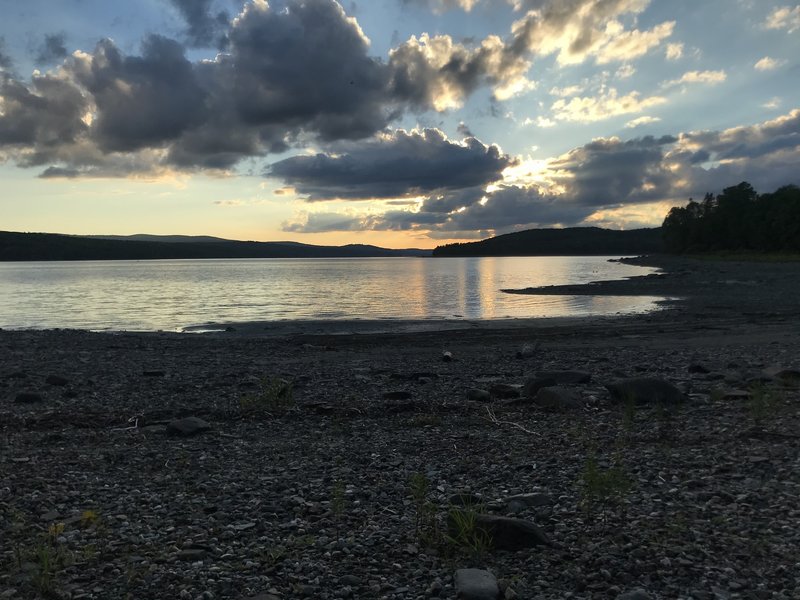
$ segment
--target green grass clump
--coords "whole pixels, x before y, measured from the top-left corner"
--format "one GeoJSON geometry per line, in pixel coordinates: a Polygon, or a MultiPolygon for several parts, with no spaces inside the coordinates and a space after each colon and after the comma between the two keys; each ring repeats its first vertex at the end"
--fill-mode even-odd
{"type": "Polygon", "coordinates": [[[428,547],[435,547],[440,545],[442,537],[435,505],[428,498],[430,483],[427,477],[422,473],[413,473],[409,479],[409,491],[415,511],[415,517],[414,524],[416,537],[421,545],[428,547]]]}
{"type": "Polygon", "coordinates": [[[630,489],[630,481],[622,466],[616,460],[614,465],[606,468],[601,468],[594,453],[590,453],[587,457],[581,476],[580,483],[582,497],[581,502],[588,519],[592,520],[597,511],[605,522],[609,510],[612,506],[621,504],[630,489]]]}
{"type": "Polygon", "coordinates": [[[780,390],[762,385],[758,385],[750,388],[750,397],[747,403],[749,412],[754,421],[757,426],[761,426],[764,422],[775,416],[783,399],[783,396],[780,390]]]}
{"type": "Polygon", "coordinates": [[[477,525],[478,512],[472,507],[452,507],[448,513],[448,535],[444,538],[454,549],[465,553],[474,560],[480,560],[490,549],[493,541],[491,535],[477,525]]]}
{"type": "Polygon", "coordinates": [[[241,412],[245,414],[284,414],[295,407],[292,385],[289,381],[276,377],[263,377],[260,381],[258,390],[241,398],[239,403],[241,412]]]}

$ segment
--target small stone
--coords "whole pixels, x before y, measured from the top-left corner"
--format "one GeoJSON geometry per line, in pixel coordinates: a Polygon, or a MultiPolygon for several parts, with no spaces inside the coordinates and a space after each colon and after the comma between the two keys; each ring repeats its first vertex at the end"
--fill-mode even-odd
{"type": "Polygon", "coordinates": [[[167,426],[167,433],[171,435],[182,437],[188,437],[209,431],[212,427],[209,423],[197,417],[187,417],[182,419],[172,421],[167,426]]]}
{"type": "Polygon", "coordinates": [[[476,506],[482,503],[483,499],[479,496],[468,492],[457,492],[449,497],[449,503],[453,506],[476,506]]]}
{"type": "Polygon", "coordinates": [[[42,402],[44,399],[39,393],[33,392],[25,391],[27,392],[20,392],[15,396],[14,402],[18,404],[30,404],[42,402]]]}
{"type": "Polygon", "coordinates": [[[530,493],[526,494],[520,494],[509,497],[507,501],[509,504],[513,502],[522,504],[526,507],[540,507],[553,504],[554,502],[553,498],[547,494],[537,493],[530,493]]]}
{"type": "Polygon", "coordinates": [[[167,373],[163,370],[144,370],[142,374],[146,377],[164,377],[167,373]]]}
{"type": "Polygon", "coordinates": [[[631,591],[618,595],[616,600],[650,600],[651,596],[647,592],[642,589],[636,589],[631,591]]]}
{"type": "Polygon", "coordinates": [[[445,362],[450,362],[454,359],[453,358],[452,352],[448,351],[444,351],[442,354],[442,361],[445,362]]]}
{"type": "Polygon", "coordinates": [[[471,388],[467,390],[467,399],[471,401],[478,402],[491,402],[491,394],[487,391],[482,389],[476,388],[471,388]]]}
{"type": "Polygon", "coordinates": [[[392,391],[384,392],[382,396],[386,400],[390,400],[394,401],[399,400],[407,400],[412,398],[412,393],[407,391],[401,390],[392,391]]]}
{"type": "Polygon", "coordinates": [[[45,380],[47,384],[55,386],[65,386],[69,384],[69,380],[67,378],[57,375],[49,375],[45,380]]]}
{"type": "Polygon", "coordinates": [[[487,571],[479,569],[460,569],[456,571],[454,578],[456,593],[456,598],[462,600],[496,600],[500,597],[500,592],[497,581],[494,575],[487,571]]]}
{"type": "Polygon", "coordinates": [[[520,395],[520,390],[518,387],[502,383],[495,383],[490,387],[489,392],[492,397],[502,399],[518,398],[520,395]]]}
{"type": "Polygon", "coordinates": [[[206,554],[206,551],[201,549],[183,549],[176,555],[179,560],[189,561],[191,562],[203,560],[206,554]]]}

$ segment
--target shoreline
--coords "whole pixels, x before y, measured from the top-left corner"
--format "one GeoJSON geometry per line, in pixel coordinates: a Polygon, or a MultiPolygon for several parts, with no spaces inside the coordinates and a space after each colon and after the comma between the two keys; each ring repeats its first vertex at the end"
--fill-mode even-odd
{"type": "Polygon", "coordinates": [[[77,330],[0,330],[0,598],[34,599],[46,593],[67,600],[113,598],[275,600],[297,599],[455,600],[455,569],[471,567],[490,570],[498,579],[503,598],[621,600],[638,589],[642,598],[791,600],[800,594],[796,565],[800,395],[800,313],[792,271],[676,264],[661,283],[697,292],[655,313],[616,317],[517,322],[443,330],[406,323],[403,329],[332,330],[315,324],[266,336],[256,323],[232,331],[194,335],[175,333],[94,333],[77,330]],[[541,532],[551,544],[507,549],[499,532],[487,539],[452,536],[447,517],[466,497],[484,517],[518,519],[541,532]],[[615,402],[605,385],[632,377],[652,377],[678,388],[685,399],[675,408],[645,401],[628,408],[615,402]],[[167,432],[186,416],[201,420],[209,428],[194,435],[167,432]],[[602,498],[588,472],[616,482],[602,498]],[[707,282],[755,279],[762,283],[709,286],[707,282]]]}

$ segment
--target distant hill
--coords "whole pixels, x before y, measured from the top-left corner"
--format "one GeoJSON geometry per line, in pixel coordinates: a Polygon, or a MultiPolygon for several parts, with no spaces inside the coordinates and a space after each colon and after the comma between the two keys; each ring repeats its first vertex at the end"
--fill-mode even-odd
{"type": "Polygon", "coordinates": [[[450,256],[511,256],[606,255],[643,254],[664,252],[661,228],[638,229],[625,231],[604,229],[595,227],[576,227],[561,229],[534,229],[502,235],[476,242],[443,245],[434,249],[433,256],[441,257],[450,256]]]}
{"type": "Polygon", "coordinates": [[[210,236],[167,235],[138,234],[124,236],[120,235],[95,235],[79,236],[94,239],[129,241],[166,242],[175,243],[206,242],[225,242],[236,241],[227,239],[210,236]]]}
{"type": "Polygon", "coordinates": [[[223,240],[219,238],[200,237],[201,242],[182,236],[136,236],[156,239],[150,241],[102,236],[85,237],[59,234],[0,232],[0,261],[101,260],[193,259],[228,258],[296,258],[431,256],[431,250],[410,249],[394,250],[369,245],[353,244],[342,246],[321,246],[290,242],[259,242],[223,240]],[[177,241],[162,241],[176,238],[182,238],[177,241]]]}

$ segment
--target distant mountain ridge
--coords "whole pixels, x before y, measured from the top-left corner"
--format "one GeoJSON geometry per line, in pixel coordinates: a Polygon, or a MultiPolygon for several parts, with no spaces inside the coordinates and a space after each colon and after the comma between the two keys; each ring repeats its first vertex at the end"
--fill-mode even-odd
{"type": "Polygon", "coordinates": [[[475,242],[450,244],[436,247],[433,252],[433,256],[441,257],[452,256],[554,256],[561,255],[576,256],[659,253],[664,251],[661,228],[651,228],[628,230],[612,230],[595,227],[575,227],[560,229],[533,229],[506,234],[475,242]]]}
{"type": "Polygon", "coordinates": [[[211,236],[168,235],[138,234],[131,235],[87,235],[75,236],[96,239],[127,241],[166,242],[173,243],[184,243],[199,242],[203,243],[218,242],[233,242],[238,241],[211,236]]]}
{"type": "Polygon", "coordinates": [[[322,258],[431,256],[431,250],[415,249],[388,249],[370,245],[352,244],[341,246],[322,246],[291,242],[260,242],[227,240],[206,236],[199,236],[199,241],[190,236],[151,236],[145,233],[132,236],[80,236],[46,233],[0,232],[0,261],[115,260],[190,259],[235,258],[322,258]]]}

